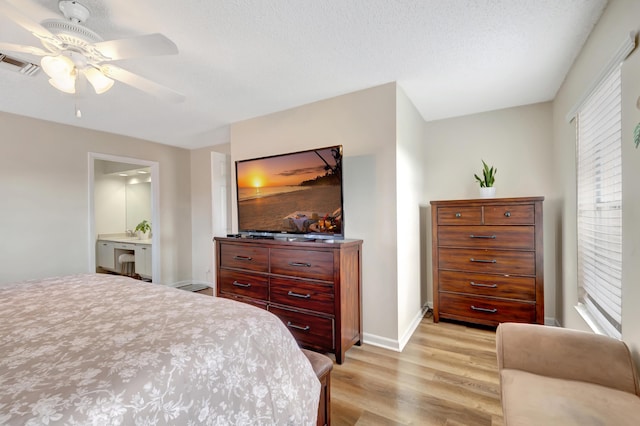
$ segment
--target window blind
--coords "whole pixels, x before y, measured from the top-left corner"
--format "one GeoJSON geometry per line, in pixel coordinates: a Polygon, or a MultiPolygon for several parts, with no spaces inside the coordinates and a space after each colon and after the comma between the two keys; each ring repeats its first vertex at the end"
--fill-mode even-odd
{"type": "Polygon", "coordinates": [[[604,78],[580,107],[577,114],[577,203],[578,271],[579,298],[592,318],[609,335],[620,339],[622,330],[621,284],[622,280],[622,205],[621,150],[621,70],[619,65],[604,78]]]}

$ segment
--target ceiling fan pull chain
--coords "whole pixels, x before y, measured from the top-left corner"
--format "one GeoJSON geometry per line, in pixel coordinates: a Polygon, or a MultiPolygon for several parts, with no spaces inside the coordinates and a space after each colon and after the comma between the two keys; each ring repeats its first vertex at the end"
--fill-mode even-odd
{"type": "Polygon", "coordinates": [[[81,119],[82,117],[82,113],[78,105],[78,103],[80,96],[78,95],[77,84],[77,79],[76,82],[76,90],[73,95],[74,110],[74,114],[77,119],[81,119]]]}

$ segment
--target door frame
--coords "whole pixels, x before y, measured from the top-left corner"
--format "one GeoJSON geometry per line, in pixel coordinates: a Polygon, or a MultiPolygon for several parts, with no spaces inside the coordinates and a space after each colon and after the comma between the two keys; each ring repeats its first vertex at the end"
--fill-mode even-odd
{"type": "MultiPolygon", "coordinates": [[[[213,237],[224,237],[231,232],[231,188],[234,188],[231,184],[231,156],[227,153],[212,151],[210,156],[211,160],[211,224],[213,237]]],[[[212,244],[212,254],[209,260],[209,269],[212,273],[210,280],[213,284],[213,290],[215,295],[217,290],[217,268],[215,248],[215,244],[212,244]]]]}
{"type": "Polygon", "coordinates": [[[160,204],[159,163],[154,161],[145,160],[136,158],[119,156],[94,152],[88,152],[88,169],[89,173],[88,184],[88,215],[89,231],[88,233],[89,271],[96,272],[96,244],[97,236],[95,228],[95,197],[94,193],[95,177],[95,160],[102,160],[123,163],[146,167],[149,167],[151,171],[151,221],[156,232],[152,232],[152,282],[155,283],[161,282],[160,253],[161,253],[160,238],[160,204]]]}

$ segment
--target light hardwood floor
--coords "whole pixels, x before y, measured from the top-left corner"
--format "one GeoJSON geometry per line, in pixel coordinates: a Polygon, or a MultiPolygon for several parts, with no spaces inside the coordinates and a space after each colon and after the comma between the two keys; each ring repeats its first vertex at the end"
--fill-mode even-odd
{"type": "Polygon", "coordinates": [[[479,328],[448,322],[434,324],[430,315],[423,319],[402,353],[384,349],[370,345],[355,346],[348,351],[342,365],[335,364],[331,377],[331,424],[335,426],[352,425],[503,425],[495,347],[495,329],[479,328]]]}

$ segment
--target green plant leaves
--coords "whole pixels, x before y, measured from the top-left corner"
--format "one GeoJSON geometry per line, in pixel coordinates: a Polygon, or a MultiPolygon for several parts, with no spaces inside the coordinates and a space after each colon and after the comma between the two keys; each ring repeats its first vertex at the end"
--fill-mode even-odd
{"type": "Polygon", "coordinates": [[[482,159],[483,169],[483,178],[481,178],[476,174],[474,174],[475,179],[480,183],[480,187],[492,187],[495,181],[495,175],[497,172],[497,168],[489,167],[482,159]]]}
{"type": "Polygon", "coordinates": [[[144,220],[138,224],[135,229],[135,231],[140,231],[144,233],[149,232],[151,229],[151,224],[146,220],[144,220]]]}

